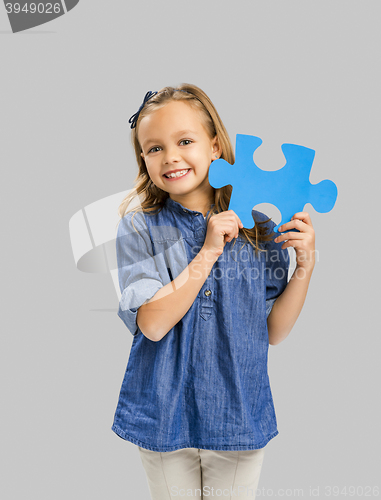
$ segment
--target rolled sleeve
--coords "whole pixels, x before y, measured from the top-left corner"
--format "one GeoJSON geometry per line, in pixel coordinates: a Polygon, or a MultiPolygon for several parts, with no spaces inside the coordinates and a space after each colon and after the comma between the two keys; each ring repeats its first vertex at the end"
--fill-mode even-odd
{"type": "MultiPolygon", "coordinates": [[[[272,240],[267,242],[266,263],[266,317],[268,317],[276,300],[286,288],[288,281],[289,257],[288,250],[280,248],[284,242],[276,243],[272,240]]],[[[270,228],[272,232],[276,224],[271,221],[270,228]]]]}
{"type": "Polygon", "coordinates": [[[267,319],[271,311],[276,299],[267,299],[266,302],[266,317],[267,319]]]}
{"type": "Polygon", "coordinates": [[[116,251],[118,267],[118,277],[121,294],[121,298],[119,304],[118,315],[133,335],[137,334],[139,329],[136,320],[138,308],[148,300],[152,298],[163,285],[163,280],[160,274],[157,260],[161,256],[154,256],[152,245],[147,225],[146,225],[143,213],[139,212],[132,218],[133,213],[131,212],[122,218],[119,224],[116,241],[116,251]]]}

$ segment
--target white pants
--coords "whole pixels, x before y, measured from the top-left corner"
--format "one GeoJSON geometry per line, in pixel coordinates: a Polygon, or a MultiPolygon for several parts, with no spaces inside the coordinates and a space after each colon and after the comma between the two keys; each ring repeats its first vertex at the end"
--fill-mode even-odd
{"type": "Polygon", "coordinates": [[[194,498],[203,499],[219,499],[223,500],[238,499],[249,499],[254,500],[262,466],[264,454],[264,448],[256,450],[232,451],[217,451],[191,448],[187,448],[169,452],[157,452],[138,447],[147,478],[152,500],[162,500],[185,499],[190,500],[194,498]]]}

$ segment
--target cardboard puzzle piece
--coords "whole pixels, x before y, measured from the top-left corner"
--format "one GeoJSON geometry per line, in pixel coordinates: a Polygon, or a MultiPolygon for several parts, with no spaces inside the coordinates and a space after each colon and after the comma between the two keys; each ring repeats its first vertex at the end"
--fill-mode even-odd
{"type": "Polygon", "coordinates": [[[245,228],[250,229],[254,227],[252,208],[261,203],[269,203],[275,205],[280,211],[282,218],[281,222],[274,228],[274,232],[284,223],[288,222],[295,213],[303,211],[305,204],[310,203],[319,214],[329,212],[334,207],[337,197],[337,187],[331,180],[324,180],[316,184],[311,184],[309,178],[315,154],[314,150],[302,146],[291,144],[283,144],[281,148],[286,160],[285,166],[277,171],[265,171],[257,167],[253,159],[254,152],[263,143],[260,138],[248,135],[237,134],[236,139],[235,163],[232,165],[221,158],[212,162],[209,169],[209,184],[216,189],[230,184],[233,188],[229,208],[235,212],[241,220],[245,228]]]}

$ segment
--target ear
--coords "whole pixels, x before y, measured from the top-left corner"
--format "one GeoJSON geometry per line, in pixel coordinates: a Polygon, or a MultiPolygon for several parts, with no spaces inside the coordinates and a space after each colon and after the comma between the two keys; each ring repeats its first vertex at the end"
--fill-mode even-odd
{"type": "Polygon", "coordinates": [[[212,160],[214,160],[220,157],[222,153],[222,150],[219,144],[217,134],[212,141],[212,160]]]}

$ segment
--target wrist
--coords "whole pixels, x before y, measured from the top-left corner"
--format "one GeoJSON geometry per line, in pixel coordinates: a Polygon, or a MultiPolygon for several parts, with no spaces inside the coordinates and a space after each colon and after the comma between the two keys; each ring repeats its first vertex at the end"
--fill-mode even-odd
{"type": "Polygon", "coordinates": [[[303,264],[299,264],[297,263],[294,273],[297,277],[302,278],[307,277],[311,277],[314,267],[314,263],[310,263],[304,262],[303,264]]]}
{"type": "Polygon", "coordinates": [[[221,254],[216,251],[209,248],[204,245],[199,252],[204,260],[212,265],[216,262],[221,254]]]}

